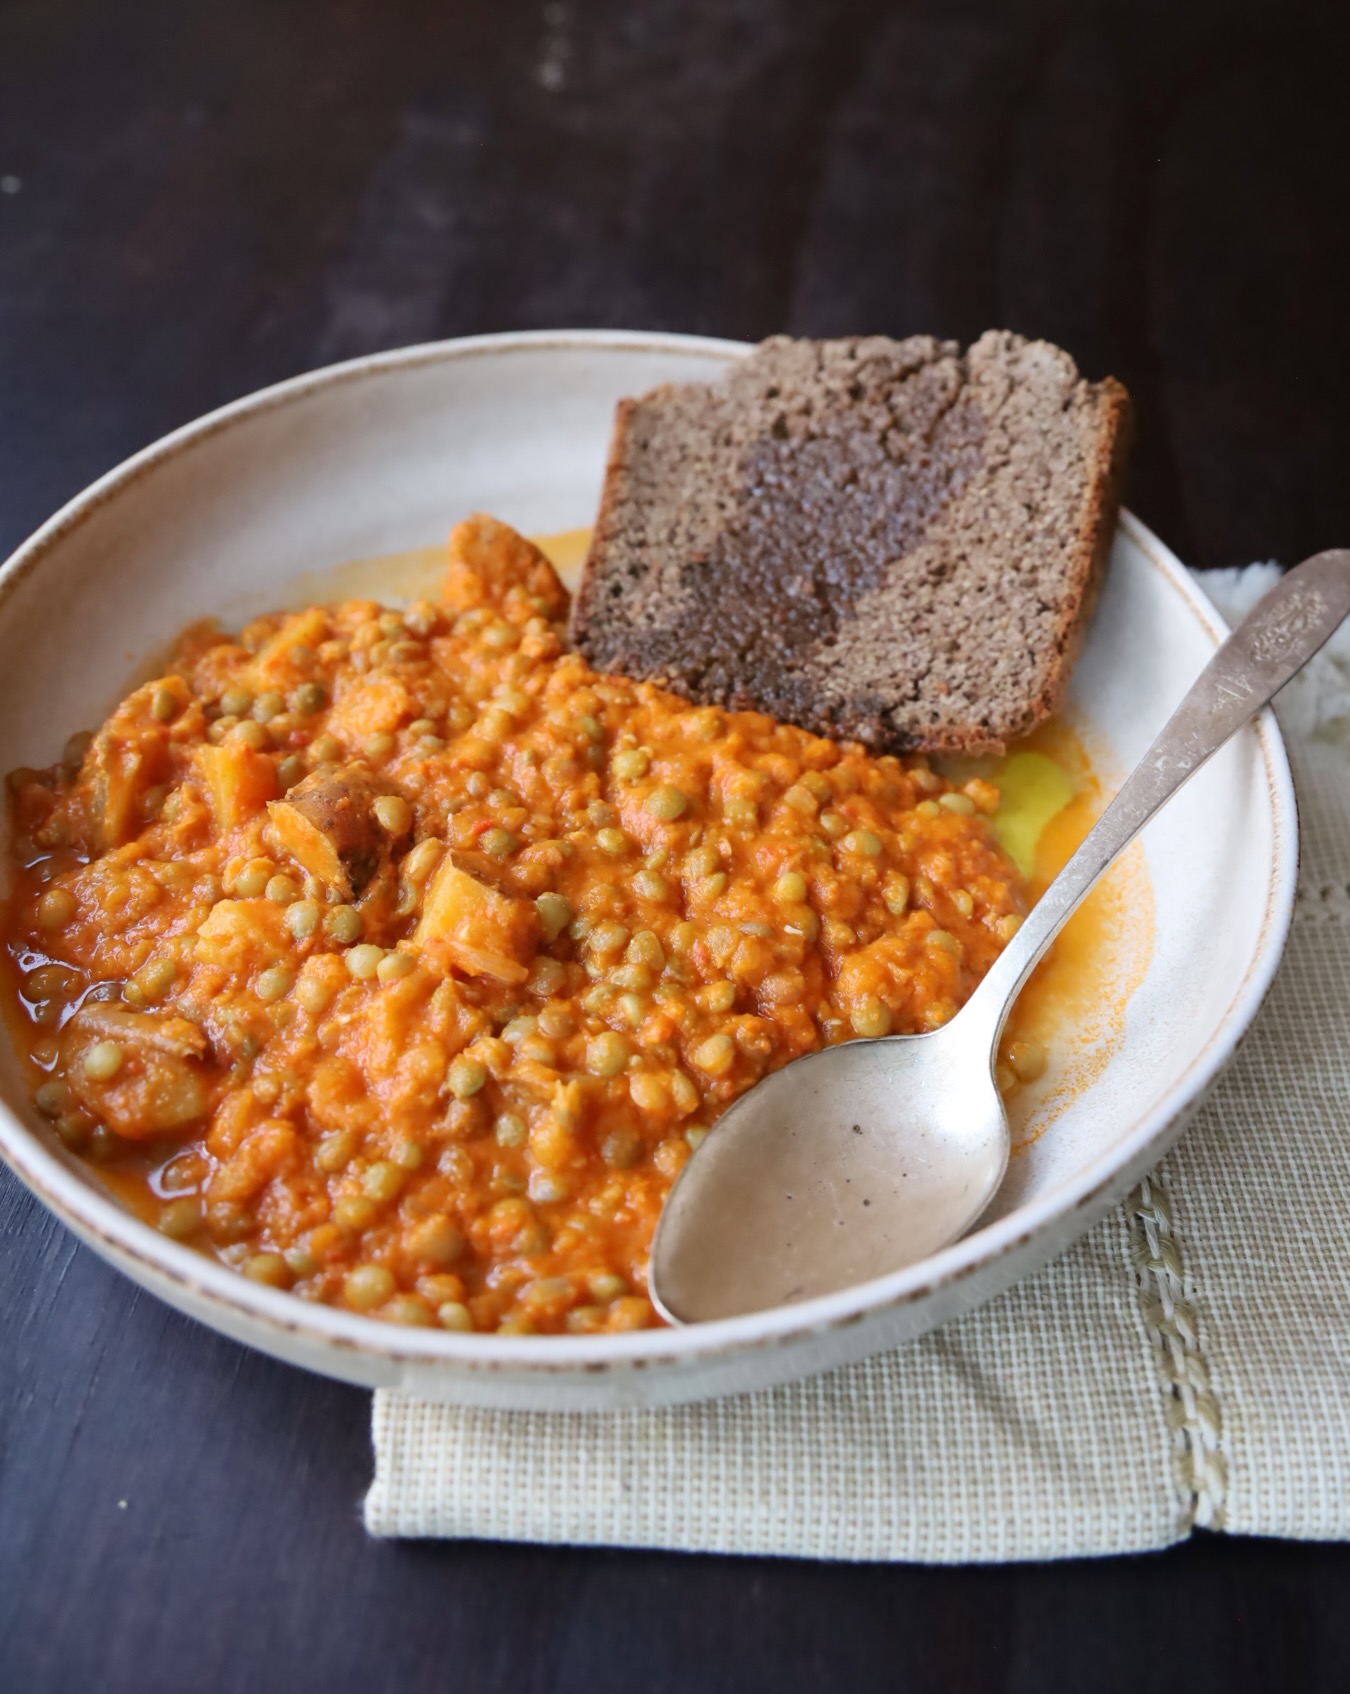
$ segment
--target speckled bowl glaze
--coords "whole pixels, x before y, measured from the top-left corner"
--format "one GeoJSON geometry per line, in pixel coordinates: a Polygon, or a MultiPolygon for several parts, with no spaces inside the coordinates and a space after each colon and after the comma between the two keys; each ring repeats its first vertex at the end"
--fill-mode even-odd
{"type": "MultiPolygon", "coordinates": [[[[36,1118],[10,1042],[0,1043],[0,1154],[32,1191],[85,1242],[143,1286],[209,1326],[291,1362],[337,1377],[475,1405],[521,1408],[604,1408],[677,1402],[766,1386],[835,1366],[902,1342],[993,1296],[1078,1238],[1170,1145],[1256,1014],[1281,955],[1293,903],[1297,811],[1275,721],[1266,713],[1215,759],[1148,831],[1143,841],[1155,908],[1152,958],[1127,1007],[1125,1037],[1097,1075],[1018,1160],[986,1224],[930,1260],[837,1296],[707,1327],[588,1337],[502,1337],[401,1329],[262,1287],[162,1236],[122,1208],[36,1118]]],[[[595,510],[614,402],[662,382],[709,378],[746,350],[736,343],[651,334],[560,332],[465,339],[354,361],[262,391],[172,434],[100,480],[45,525],[0,571],[0,768],[51,763],[69,731],[98,722],[146,658],[194,618],[255,612],[286,601],[288,583],[341,561],[426,546],[470,510],[489,510],[526,532],[549,533],[589,523],[595,510]]],[[[1071,710],[1108,769],[1132,765],[1222,636],[1221,622],[1169,552],[1128,514],[1117,534],[1107,585],[1074,681],[1071,710]]]]}

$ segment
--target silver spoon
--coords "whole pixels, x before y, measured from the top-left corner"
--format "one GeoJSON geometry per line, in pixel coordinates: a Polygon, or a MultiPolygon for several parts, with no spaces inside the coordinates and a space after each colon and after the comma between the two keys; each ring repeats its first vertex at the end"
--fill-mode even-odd
{"type": "Polygon", "coordinates": [[[1350,549],[1320,553],[1285,575],[1220,648],[1080,847],[1057,876],[957,1017],[933,1034],[846,1042],[800,1059],[761,1080],[726,1112],[679,1177],[665,1205],[653,1243],[649,1286],[656,1307],[671,1322],[688,1323],[748,1313],[833,1292],[888,1274],[931,1254],[963,1234],[982,1215],[1003,1180],[1011,1134],[992,1072],[1000,1036],[1011,1007],[1035,965],[1085,896],[1152,817],[1316,653],[1350,612],[1350,549]]]}

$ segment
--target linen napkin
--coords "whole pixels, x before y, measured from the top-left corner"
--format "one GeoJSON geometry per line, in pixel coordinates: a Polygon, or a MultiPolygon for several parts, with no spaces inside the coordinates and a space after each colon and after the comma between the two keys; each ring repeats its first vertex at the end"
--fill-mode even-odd
{"type": "MultiPolygon", "coordinates": [[[[1298,783],[1303,831],[1300,888],[1286,962],[1245,1044],[1178,1146],[1108,1219],[1053,1264],[980,1309],[899,1350],[783,1388],[665,1410],[562,1414],[493,1412],[444,1406],[381,1390],[374,1400],[375,1477],[364,1505],[372,1535],[460,1537],[868,1560],[952,1562],[1040,1559],[1156,1548],[1184,1539],[1193,1527],[1313,1539],[1350,1536],[1350,737],[1350,636],[1346,632],[1283,694],[1278,708],[1298,783]]],[[[1203,589],[1236,619],[1279,575],[1273,564],[1203,576],[1203,589]]]]}

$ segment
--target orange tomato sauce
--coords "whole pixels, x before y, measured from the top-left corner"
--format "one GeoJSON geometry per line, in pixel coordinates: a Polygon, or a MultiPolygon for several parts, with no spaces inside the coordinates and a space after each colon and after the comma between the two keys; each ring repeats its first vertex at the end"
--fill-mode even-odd
{"type": "MultiPolygon", "coordinates": [[[[263,1282],[403,1323],[514,1333],[632,1329],[656,1322],[645,1292],[649,1241],[668,1187],[723,1108],[767,1072],[830,1041],[939,1027],[964,1003],[1025,912],[1026,888],[991,833],[996,783],[944,777],[922,758],[875,757],[754,714],[695,708],[652,686],[594,673],[561,645],[568,596],[542,553],[503,526],[480,518],[456,529],[442,596],[393,611],[362,597],[257,619],[236,637],[189,630],[163,674],[136,690],[53,769],[11,774],[13,893],[5,913],[9,1010],[33,1072],[36,1103],[66,1144],[145,1217],[263,1282]]],[[[1003,1081],[1019,1080],[1010,1044],[1003,1081]]]]}

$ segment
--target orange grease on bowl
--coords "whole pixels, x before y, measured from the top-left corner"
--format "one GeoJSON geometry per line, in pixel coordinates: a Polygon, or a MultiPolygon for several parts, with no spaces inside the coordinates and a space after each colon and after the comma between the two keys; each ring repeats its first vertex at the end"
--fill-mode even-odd
{"type": "MultiPolygon", "coordinates": [[[[1127,1003],[1146,975],[1153,949],[1154,902],[1142,848],[1136,843],[1106,876],[1065,927],[1019,999],[1009,1025],[1010,1036],[1037,1041],[1050,1051],[1050,1065],[1045,1079],[1017,1091],[1008,1104],[1015,1153],[1031,1145],[1060,1114],[1098,1080],[1124,1038],[1127,1003]]],[[[1083,740],[1067,722],[1055,719],[1018,744],[1018,750],[1043,753],[1071,775],[1076,791],[1073,800],[1047,824],[1038,841],[1029,891],[1038,899],[1090,830],[1107,801],[1083,740]]]]}

